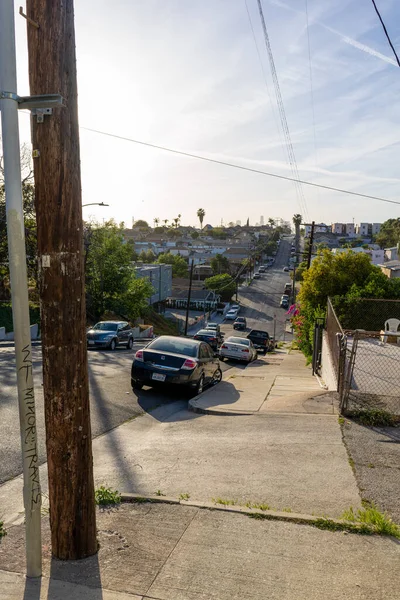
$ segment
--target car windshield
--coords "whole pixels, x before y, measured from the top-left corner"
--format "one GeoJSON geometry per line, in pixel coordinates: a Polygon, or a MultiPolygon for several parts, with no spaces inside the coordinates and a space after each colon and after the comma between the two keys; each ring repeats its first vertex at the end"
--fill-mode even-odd
{"type": "Polygon", "coordinates": [[[190,340],[180,338],[164,337],[160,337],[151,343],[146,349],[150,350],[154,350],[182,355],[192,357],[196,357],[198,345],[193,342],[191,344],[190,340]]]}
{"type": "Polygon", "coordinates": [[[215,337],[215,331],[209,330],[199,330],[201,331],[197,332],[196,337],[198,336],[209,337],[215,337]]]}
{"type": "Polygon", "coordinates": [[[228,312],[228,314],[232,314],[237,312],[237,310],[235,309],[230,309],[228,312]]]}
{"type": "Polygon", "coordinates": [[[229,343],[241,344],[242,345],[249,346],[251,341],[245,338],[235,337],[231,337],[226,341],[229,343]]]}
{"type": "Polygon", "coordinates": [[[119,323],[115,322],[99,322],[92,328],[95,330],[112,331],[116,331],[118,327],[119,323]]]}
{"type": "Polygon", "coordinates": [[[249,335],[256,336],[262,338],[268,338],[269,336],[270,335],[266,332],[257,330],[252,330],[249,335]]]}
{"type": "Polygon", "coordinates": [[[216,323],[208,323],[207,326],[208,329],[216,329],[218,328],[218,324],[216,323]]]}
{"type": "Polygon", "coordinates": [[[245,318],[243,317],[238,317],[236,320],[236,322],[244,322],[245,320],[245,318]]]}

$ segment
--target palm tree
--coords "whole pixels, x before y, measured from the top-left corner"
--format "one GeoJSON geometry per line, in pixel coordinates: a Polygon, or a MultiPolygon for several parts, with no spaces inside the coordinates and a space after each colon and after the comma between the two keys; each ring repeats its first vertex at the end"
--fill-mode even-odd
{"type": "Polygon", "coordinates": [[[302,215],[300,214],[295,214],[292,220],[295,227],[295,240],[296,252],[299,253],[300,249],[300,228],[302,221],[302,215]]]}
{"type": "Polygon", "coordinates": [[[203,226],[203,222],[205,215],[206,214],[204,209],[203,208],[199,208],[197,211],[197,216],[199,219],[200,223],[200,227],[202,230],[203,226]]]}
{"type": "Polygon", "coordinates": [[[165,226],[166,227],[169,221],[168,219],[164,219],[163,222],[165,226]]]}
{"type": "Polygon", "coordinates": [[[268,221],[269,225],[273,228],[275,225],[275,220],[273,218],[269,218],[268,221]]]}
{"type": "Polygon", "coordinates": [[[159,225],[160,219],[158,218],[154,218],[154,227],[157,227],[159,225]]]}

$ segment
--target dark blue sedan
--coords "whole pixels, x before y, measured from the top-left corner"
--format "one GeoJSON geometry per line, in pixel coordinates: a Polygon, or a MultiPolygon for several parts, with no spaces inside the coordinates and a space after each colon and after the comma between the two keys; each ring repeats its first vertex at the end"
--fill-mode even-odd
{"type": "Polygon", "coordinates": [[[131,371],[131,381],[132,389],[141,389],[143,385],[154,386],[163,386],[169,384],[184,386],[190,390],[191,397],[200,394],[206,385],[219,383],[222,376],[218,358],[210,346],[204,342],[186,338],[169,336],[161,336],[149,343],[144,349],[136,352],[131,371]]]}

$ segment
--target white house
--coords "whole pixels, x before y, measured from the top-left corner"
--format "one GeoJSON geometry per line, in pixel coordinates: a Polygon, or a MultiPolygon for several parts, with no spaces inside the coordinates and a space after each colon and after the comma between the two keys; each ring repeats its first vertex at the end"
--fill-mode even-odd
{"type": "Polygon", "coordinates": [[[345,252],[352,252],[358,254],[362,253],[367,254],[370,258],[372,263],[377,266],[383,262],[384,256],[384,250],[380,249],[368,248],[357,247],[355,248],[336,248],[332,249],[332,253],[337,254],[345,252]]]}

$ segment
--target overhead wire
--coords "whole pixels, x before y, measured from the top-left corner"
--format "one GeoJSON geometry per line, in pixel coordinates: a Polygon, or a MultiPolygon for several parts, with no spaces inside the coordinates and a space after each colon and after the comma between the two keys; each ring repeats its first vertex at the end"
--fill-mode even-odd
{"type": "Polygon", "coordinates": [[[123,136],[91,128],[80,126],[80,129],[129,142],[178,155],[228,167],[263,175],[291,182],[295,181],[301,184],[350,195],[384,202],[393,204],[400,205],[400,201],[391,200],[383,197],[375,196],[331,186],[320,184],[305,180],[282,175],[229,162],[211,158],[200,155],[179,150],[123,136]]]}
{"type": "Polygon", "coordinates": [[[260,19],[261,23],[272,75],[280,118],[288,152],[288,155],[293,177],[296,182],[296,189],[300,208],[308,220],[307,204],[300,181],[296,159],[292,142],[281,92],[271,45],[266,24],[261,0],[257,0],[260,19]]]}
{"type": "Polygon", "coordinates": [[[385,34],[389,44],[392,50],[397,62],[397,63],[400,68],[400,61],[396,51],[390,37],[384,22],[378,9],[375,0],[371,0],[374,7],[376,13],[380,21],[385,34]]]}

